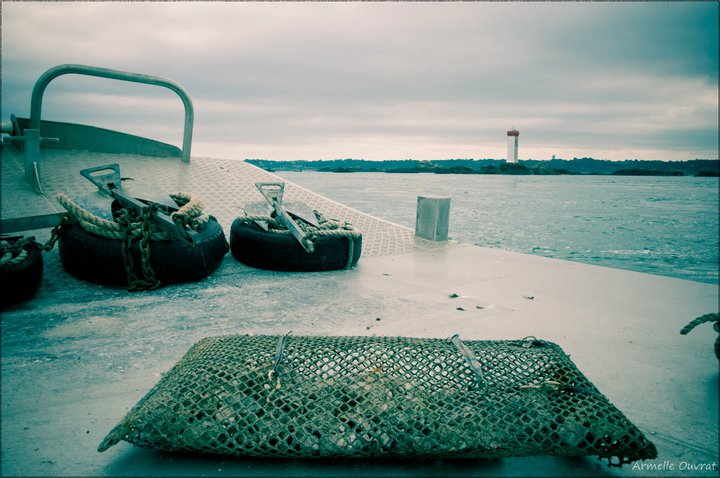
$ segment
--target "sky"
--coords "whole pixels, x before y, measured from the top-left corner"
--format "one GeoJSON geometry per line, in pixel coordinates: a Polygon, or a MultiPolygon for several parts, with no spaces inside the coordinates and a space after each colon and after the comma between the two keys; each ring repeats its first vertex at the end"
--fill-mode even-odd
{"type": "MultiPolygon", "coordinates": [[[[160,76],[177,81],[191,94],[195,113],[192,156],[235,159],[307,160],[349,158],[372,160],[397,159],[506,158],[508,129],[519,130],[519,159],[591,157],[598,159],[682,160],[718,158],[718,6],[717,2],[577,3],[472,2],[408,3],[338,3],[2,2],[2,118],[29,116],[31,89],[41,73],[59,64],[74,63],[160,76]]],[[[176,94],[163,88],[67,74],[54,80],[45,91],[42,109],[43,119],[89,124],[137,134],[181,146],[184,110],[176,94]]]]}

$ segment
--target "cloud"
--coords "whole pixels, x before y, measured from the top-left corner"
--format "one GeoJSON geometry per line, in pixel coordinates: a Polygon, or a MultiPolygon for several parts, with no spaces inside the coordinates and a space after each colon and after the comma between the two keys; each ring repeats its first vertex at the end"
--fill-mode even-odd
{"type": "MultiPolygon", "coordinates": [[[[2,48],[3,116],[28,114],[31,86],[42,71],[61,63],[82,63],[169,77],[184,85],[194,100],[196,116],[194,154],[277,159],[310,159],[354,156],[368,159],[476,157],[505,157],[505,130],[515,125],[521,132],[520,157],[549,157],[553,151],[568,157],[590,155],[600,158],[624,159],[623,155],[653,154],[643,159],[684,159],[717,156],[717,131],[718,7],[713,3],[258,3],[167,3],[162,2],[18,3],[3,3],[2,48]]],[[[58,79],[49,87],[43,112],[56,120],[86,121],[179,144],[183,112],[179,100],[157,89],[75,77],[58,79]]]]}

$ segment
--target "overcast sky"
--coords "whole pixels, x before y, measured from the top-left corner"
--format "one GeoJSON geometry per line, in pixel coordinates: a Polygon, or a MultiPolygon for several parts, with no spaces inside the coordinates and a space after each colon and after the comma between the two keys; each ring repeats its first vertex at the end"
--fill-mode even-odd
{"type": "MultiPolygon", "coordinates": [[[[519,159],[569,158],[686,160],[718,157],[718,3],[211,3],[24,3],[2,2],[2,119],[29,115],[32,84],[46,69],[68,62],[169,77],[189,91],[195,110],[193,156],[277,159],[392,159],[505,158],[507,129],[519,129],[519,159]]],[[[50,83],[43,102],[43,119],[77,122],[112,128],[182,145],[183,110],[179,97],[161,88],[67,74],[50,83]]]]}

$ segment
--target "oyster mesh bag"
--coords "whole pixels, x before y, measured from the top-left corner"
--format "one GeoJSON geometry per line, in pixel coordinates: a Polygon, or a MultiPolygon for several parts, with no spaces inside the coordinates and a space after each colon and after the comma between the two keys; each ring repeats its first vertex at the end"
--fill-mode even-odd
{"type": "Polygon", "coordinates": [[[447,340],[394,337],[326,337],[233,335],[206,338],[195,344],[186,354],[105,438],[97,450],[103,451],[122,440],[141,446],[171,451],[195,451],[236,455],[290,457],[462,457],[484,458],[539,455],[577,456],[596,455],[615,465],[656,457],[656,447],[584,377],[557,344],[532,338],[513,341],[460,341],[457,336],[447,340]]]}

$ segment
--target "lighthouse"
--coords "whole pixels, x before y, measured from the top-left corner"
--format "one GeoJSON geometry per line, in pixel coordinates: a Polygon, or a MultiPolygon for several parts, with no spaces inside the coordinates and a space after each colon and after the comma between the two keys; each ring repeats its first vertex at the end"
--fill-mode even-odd
{"type": "Polygon", "coordinates": [[[518,144],[519,132],[513,126],[513,130],[507,131],[507,163],[518,163],[518,144]]]}

